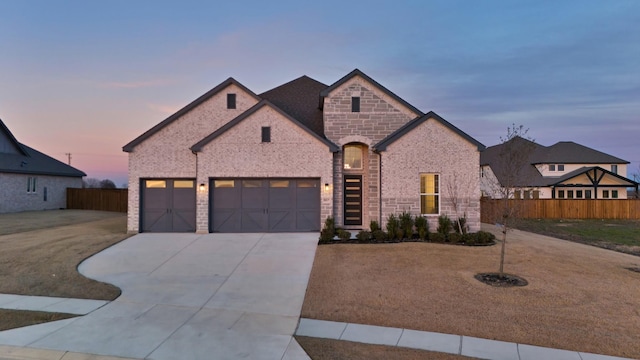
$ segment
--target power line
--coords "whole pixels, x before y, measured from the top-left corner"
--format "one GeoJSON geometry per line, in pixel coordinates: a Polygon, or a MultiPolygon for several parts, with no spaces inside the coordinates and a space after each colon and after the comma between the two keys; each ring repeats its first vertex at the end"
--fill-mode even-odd
{"type": "Polygon", "coordinates": [[[68,165],[71,165],[71,155],[73,154],[69,153],[65,153],[65,154],[68,158],[68,165]]]}

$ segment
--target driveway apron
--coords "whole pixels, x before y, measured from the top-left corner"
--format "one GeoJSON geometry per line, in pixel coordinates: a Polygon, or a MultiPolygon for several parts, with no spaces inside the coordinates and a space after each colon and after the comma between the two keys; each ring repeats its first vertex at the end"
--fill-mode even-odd
{"type": "Polygon", "coordinates": [[[85,276],[121,287],[123,293],[119,298],[86,316],[0,332],[0,344],[136,358],[161,359],[309,359],[293,337],[297,325],[317,245],[317,233],[262,234],[139,234],[97,254],[82,263],[78,269],[85,276]]]}

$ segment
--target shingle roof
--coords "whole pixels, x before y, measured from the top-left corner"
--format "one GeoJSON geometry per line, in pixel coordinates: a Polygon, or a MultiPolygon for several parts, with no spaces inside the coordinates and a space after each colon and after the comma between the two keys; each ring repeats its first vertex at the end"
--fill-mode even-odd
{"type": "Polygon", "coordinates": [[[479,151],[485,150],[485,146],[470,136],[447,121],[431,110],[430,112],[418,117],[404,125],[372,147],[376,150],[381,151],[387,150],[386,147],[412,130],[416,127],[429,119],[433,119],[439,122],[457,134],[477,147],[479,151]]]}
{"type": "Polygon", "coordinates": [[[318,103],[320,92],[328,86],[307,76],[303,76],[260,94],[260,98],[268,100],[273,104],[297,120],[311,130],[320,136],[324,137],[323,115],[318,103]]]}
{"type": "Polygon", "coordinates": [[[0,172],[9,173],[61,176],[76,177],[86,176],[85,173],[77,169],[57,160],[30,147],[16,141],[14,137],[4,123],[0,119],[0,131],[4,132],[8,138],[15,142],[16,146],[20,149],[20,153],[2,153],[0,157],[0,172]]]}
{"type": "MultiPolygon", "coordinates": [[[[515,137],[506,143],[495,145],[487,148],[480,154],[480,166],[488,165],[501,184],[512,182],[515,187],[530,187],[551,186],[586,172],[594,167],[585,167],[575,170],[560,177],[543,177],[534,165],[541,164],[596,164],[600,163],[609,164],[625,164],[629,162],[573,142],[562,142],[546,147],[520,137],[515,137]],[[503,159],[501,155],[507,146],[514,146],[514,154],[522,150],[527,156],[517,158],[521,165],[513,166],[503,159]],[[516,178],[509,179],[509,174],[515,167],[520,169],[516,178]]],[[[610,173],[622,179],[629,180],[618,175],[610,173]]]]}
{"type": "Polygon", "coordinates": [[[253,92],[231,77],[221,83],[175,113],[150,129],[127,144],[123,148],[123,152],[131,152],[135,146],[139,144],[159,131],[163,128],[179,118],[227,87],[233,84],[239,87],[257,100],[261,100],[253,92]]]}
{"type": "Polygon", "coordinates": [[[303,124],[267,100],[263,100],[229,122],[200,141],[192,146],[191,151],[200,152],[203,147],[227,131],[265,106],[269,106],[270,107],[295,124],[300,127],[315,138],[329,147],[332,152],[335,152],[339,150],[337,146],[325,138],[312,131],[303,124]]]}

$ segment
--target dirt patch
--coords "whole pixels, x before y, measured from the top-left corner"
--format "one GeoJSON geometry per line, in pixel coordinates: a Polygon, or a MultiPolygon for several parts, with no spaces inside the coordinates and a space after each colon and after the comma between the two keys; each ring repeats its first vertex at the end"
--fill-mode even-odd
{"type": "Polygon", "coordinates": [[[36,230],[83,223],[104,219],[122,217],[123,213],[101,211],[81,210],[48,210],[46,211],[36,211],[13,213],[0,214],[0,235],[12,234],[36,230]]]}
{"type": "Polygon", "coordinates": [[[484,273],[476,274],[474,277],[478,280],[488,285],[499,287],[508,287],[525,286],[529,283],[524,279],[518,276],[512,274],[500,273],[490,272],[492,273],[484,273]]]}
{"type": "Polygon", "coordinates": [[[458,355],[434,352],[412,349],[360,343],[328,339],[324,339],[296,336],[298,342],[312,359],[317,360],[337,360],[341,359],[350,360],[385,360],[389,359],[402,360],[456,360],[475,359],[469,357],[458,355]]]}
{"type": "MultiPolygon", "coordinates": [[[[303,317],[327,320],[396,327],[471,336],[533,345],[635,358],[640,358],[640,346],[636,336],[640,331],[640,311],[637,305],[637,298],[640,287],[640,274],[624,269],[628,267],[640,267],[640,260],[633,256],[515,230],[509,232],[506,252],[505,271],[522,277],[530,281],[527,287],[505,288],[487,286],[473,278],[476,273],[496,271],[499,265],[500,247],[463,247],[424,243],[380,244],[376,245],[339,245],[318,247],[302,312],[303,317]]],[[[499,235],[501,230],[483,224],[483,229],[499,235]]]]}
{"type": "Polygon", "coordinates": [[[32,311],[10,310],[0,309],[0,327],[0,331],[26,326],[71,318],[76,317],[77,315],[61,313],[56,313],[32,311]]]}

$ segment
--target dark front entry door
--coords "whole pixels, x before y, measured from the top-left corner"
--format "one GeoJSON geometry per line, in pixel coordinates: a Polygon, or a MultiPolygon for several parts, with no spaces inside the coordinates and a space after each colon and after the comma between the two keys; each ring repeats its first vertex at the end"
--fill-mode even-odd
{"type": "Polygon", "coordinates": [[[344,225],[362,225],[362,175],[344,175],[344,225]]]}
{"type": "Polygon", "coordinates": [[[141,228],[143,232],[194,232],[196,229],[196,193],[195,180],[191,179],[144,179],[141,184],[142,190],[142,214],[141,218],[142,224],[141,228]]]}
{"type": "Polygon", "coordinates": [[[215,179],[211,181],[210,215],[211,213],[210,232],[259,232],[318,231],[320,222],[320,184],[318,179],[248,179],[215,179]]]}

